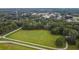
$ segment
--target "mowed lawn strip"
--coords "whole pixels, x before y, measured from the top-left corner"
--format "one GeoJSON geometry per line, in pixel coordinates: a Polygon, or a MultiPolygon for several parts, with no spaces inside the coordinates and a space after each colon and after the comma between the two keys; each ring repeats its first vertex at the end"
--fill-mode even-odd
{"type": "Polygon", "coordinates": [[[26,47],[14,44],[6,43],[0,43],[0,50],[36,50],[36,49],[28,47],[26,47]]]}
{"type": "Polygon", "coordinates": [[[9,38],[16,39],[14,40],[19,40],[27,42],[29,42],[42,45],[52,47],[56,47],[55,44],[56,39],[62,36],[60,35],[54,35],[50,34],[50,32],[46,30],[20,30],[12,34],[7,36],[9,38]]]}

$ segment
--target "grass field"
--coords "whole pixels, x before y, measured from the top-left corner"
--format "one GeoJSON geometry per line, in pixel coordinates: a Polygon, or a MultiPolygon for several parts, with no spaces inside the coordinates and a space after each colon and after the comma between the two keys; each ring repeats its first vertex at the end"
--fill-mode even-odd
{"type": "Polygon", "coordinates": [[[6,43],[7,44],[3,43],[5,44],[0,43],[0,50],[36,50],[34,48],[26,47],[14,44],[10,44],[6,43]]]}
{"type": "Polygon", "coordinates": [[[7,36],[9,38],[11,38],[17,40],[21,40],[22,41],[34,43],[46,46],[52,47],[56,47],[55,44],[56,39],[62,36],[58,35],[51,35],[49,31],[45,30],[20,30],[12,34],[7,36]]]}

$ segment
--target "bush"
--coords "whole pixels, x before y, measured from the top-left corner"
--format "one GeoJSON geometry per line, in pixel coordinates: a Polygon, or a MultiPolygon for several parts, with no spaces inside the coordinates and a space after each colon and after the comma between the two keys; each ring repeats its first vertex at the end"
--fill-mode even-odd
{"type": "Polygon", "coordinates": [[[74,36],[66,36],[65,38],[68,43],[68,44],[73,45],[77,44],[76,43],[76,37],[74,36]]]}
{"type": "Polygon", "coordinates": [[[52,28],[51,31],[52,34],[60,34],[59,27],[55,27],[57,28],[52,28]]]}
{"type": "Polygon", "coordinates": [[[64,46],[65,41],[64,37],[61,37],[57,39],[55,43],[56,47],[60,48],[64,46]]]}

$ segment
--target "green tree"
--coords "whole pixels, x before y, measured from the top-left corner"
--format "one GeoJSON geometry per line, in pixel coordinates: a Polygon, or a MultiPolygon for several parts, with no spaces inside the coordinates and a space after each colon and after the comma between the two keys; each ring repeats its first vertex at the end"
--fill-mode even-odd
{"type": "Polygon", "coordinates": [[[65,41],[64,37],[59,37],[61,38],[58,38],[55,42],[56,47],[60,48],[64,46],[65,41]]]}

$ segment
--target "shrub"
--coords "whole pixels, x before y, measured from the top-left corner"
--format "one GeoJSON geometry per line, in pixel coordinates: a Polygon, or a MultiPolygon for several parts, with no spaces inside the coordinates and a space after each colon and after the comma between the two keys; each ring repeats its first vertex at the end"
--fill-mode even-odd
{"type": "Polygon", "coordinates": [[[64,46],[65,41],[64,37],[61,37],[57,39],[55,43],[56,45],[56,47],[60,48],[64,46]]]}

